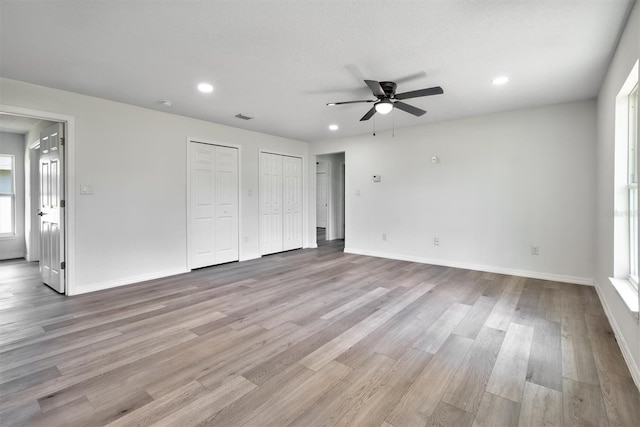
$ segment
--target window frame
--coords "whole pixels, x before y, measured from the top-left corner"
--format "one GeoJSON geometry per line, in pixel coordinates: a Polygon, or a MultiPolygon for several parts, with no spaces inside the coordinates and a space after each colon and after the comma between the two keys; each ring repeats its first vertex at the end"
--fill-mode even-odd
{"type": "Polygon", "coordinates": [[[629,260],[629,274],[628,279],[637,292],[638,290],[638,185],[637,174],[638,176],[637,154],[638,142],[637,138],[638,134],[638,119],[637,115],[638,103],[638,85],[637,82],[635,86],[628,95],[628,134],[627,138],[628,150],[628,185],[627,183],[629,213],[628,218],[629,260]]]}
{"type": "Polygon", "coordinates": [[[0,191],[0,198],[10,198],[11,213],[12,211],[11,220],[11,225],[10,227],[11,231],[7,232],[0,232],[0,238],[14,238],[16,235],[16,216],[17,212],[16,201],[16,182],[15,155],[7,154],[0,154],[0,157],[5,157],[10,159],[11,166],[11,192],[9,193],[4,192],[0,191]]]}

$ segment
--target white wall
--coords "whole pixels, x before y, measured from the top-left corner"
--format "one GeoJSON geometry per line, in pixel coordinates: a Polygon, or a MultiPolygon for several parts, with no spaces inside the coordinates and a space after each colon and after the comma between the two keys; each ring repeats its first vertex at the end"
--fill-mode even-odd
{"type": "Polygon", "coordinates": [[[346,151],[346,250],[351,252],[581,283],[593,284],[594,241],[596,105],[594,100],[584,101],[438,123],[395,131],[395,139],[388,133],[310,143],[310,155],[346,151]],[[539,245],[539,256],[530,255],[530,245],[539,245]],[[372,182],[372,175],[382,175],[381,183],[372,182]],[[431,164],[432,155],[440,158],[440,164],[431,164]],[[433,246],[433,237],[440,238],[440,246],[433,246]],[[384,232],[388,241],[381,240],[384,232]]]}
{"type": "Polygon", "coordinates": [[[640,387],[640,327],[633,318],[621,299],[608,280],[614,273],[614,216],[607,214],[614,210],[614,138],[615,98],[635,63],[640,56],[640,6],[636,3],[622,36],[611,64],[600,91],[598,101],[597,181],[597,230],[596,287],[615,332],[618,341],[636,382],[640,387]]]}
{"type": "MultiPolygon", "coordinates": [[[[75,253],[70,262],[74,263],[75,273],[70,293],[76,294],[186,271],[186,139],[190,137],[240,146],[241,193],[240,234],[240,260],[259,257],[258,234],[258,153],[261,149],[301,156],[306,163],[308,148],[306,143],[239,129],[77,94],[0,78],[2,104],[70,116],[75,119],[75,164],[69,165],[75,177],[76,186],[73,190],[75,197],[75,253]],[[79,195],[81,184],[93,185],[94,196],[79,195]]],[[[309,234],[304,235],[304,245],[309,245],[309,234]]],[[[305,198],[305,221],[309,201],[305,198]]]]}
{"type": "Polygon", "coordinates": [[[15,201],[16,205],[15,216],[15,227],[16,235],[9,237],[0,237],[0,259],[6,259],[21,258],[25,256],[25,225],[24,221],[25,203],[25,171],[24,158],[25,136],[20,134],[0,132],[0,154],[6,154],[14,156],[15,189],[16,193],[15,201]]]}

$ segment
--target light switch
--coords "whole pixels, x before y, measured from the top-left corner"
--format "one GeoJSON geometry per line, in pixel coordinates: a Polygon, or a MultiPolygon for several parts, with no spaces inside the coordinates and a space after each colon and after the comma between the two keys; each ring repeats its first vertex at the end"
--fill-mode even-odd
{"type": "Polygon", "coordinates": [[[381,182],[381,176],[379,175],[373,175],[373,182],[381,182]]]}
{"type": "Polygon", "coordinates": [[[80,194],[83,195],[93,195],[93,185],[81,184],[80,189],[80,194]]]}

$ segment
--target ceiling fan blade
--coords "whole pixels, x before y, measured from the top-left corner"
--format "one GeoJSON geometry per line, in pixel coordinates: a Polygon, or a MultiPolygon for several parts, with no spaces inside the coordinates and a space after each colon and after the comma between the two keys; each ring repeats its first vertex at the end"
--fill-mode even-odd
{"type": "Polygon", "coordinates": [[[360,103],[368,103],[375,102],[375,100],[355,100],[357,101],[353,101],[337,102],[327,103],[327,106],[331,106],[347,104],[360,103]]]}
{"type": "Polygon", "coordinates": [[[443,94],[444,92],[442,88],[438,86],[429,88],[412,91],[401,93],[395,95],[395,99],[402,100],[412,98],[427,96],[443,94]]]}
{"type": "Polygon", "coordinates": [[[403,83],[407,83],[407,82],[421,78],[427,77],[427,73],[424,71],[420,71],[422,72],[417,72],[413,74],[402,77],[398,79],[395,79],[394,82],[399,85],[403,83]]]}
{"type": "Polygon", "coordinates": [[[376,112],[375,107],[374,105],[360,120],[360,121],[364,121],[369,120],[376,112]]]}
{"type": "Polygon", "coordinates": [[[372,91],[375,96],[382,96],[382,97],[386,96],[386,95],[382,87],[378,81],[368,80],[364,80],[365,82],[372,91]]]}
{"type": "Polygon", "coordinates": [[[416,116],[421,116],[423,115],[427,112],[423,110],[405,103],[399,101],[394,103],[395,107],[408,113],[412,114],[416,116]]]}

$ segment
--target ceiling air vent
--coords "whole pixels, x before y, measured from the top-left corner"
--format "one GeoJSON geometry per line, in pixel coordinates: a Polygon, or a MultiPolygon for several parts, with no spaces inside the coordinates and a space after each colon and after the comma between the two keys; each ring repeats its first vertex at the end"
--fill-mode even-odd
{"type": "Polygon", "coordinates": [[[239,113],[238,115],[237,113],[234,117],[244,120],[250,120],[254,118],[254,117],[249,116],[239,113]]]}

